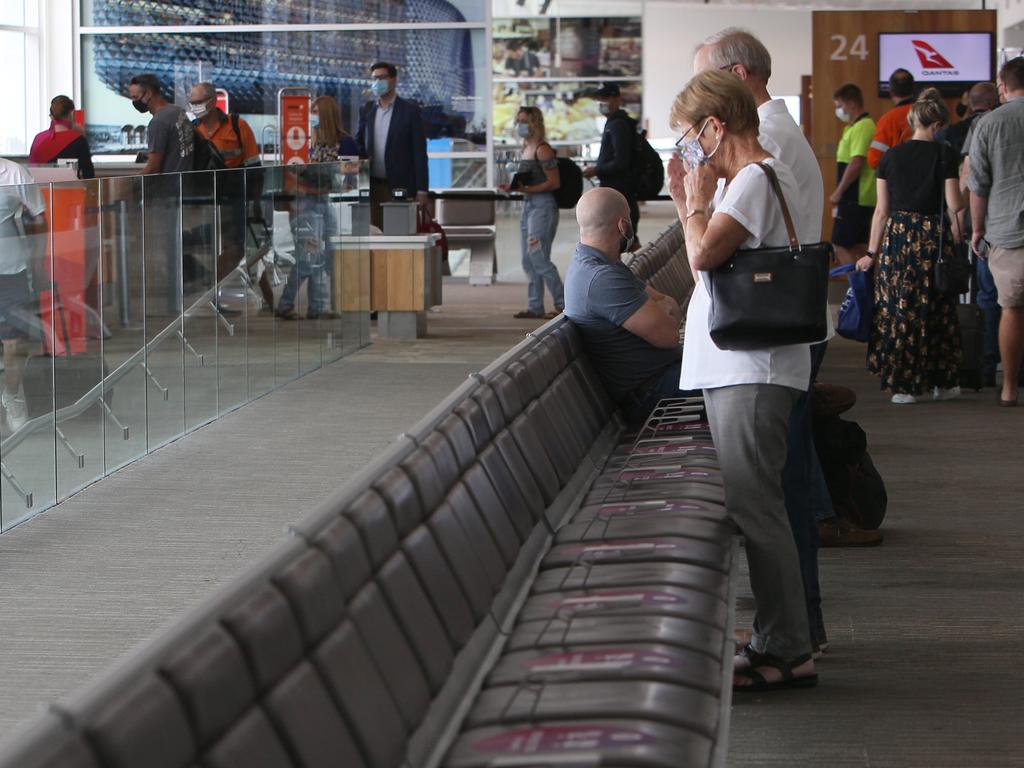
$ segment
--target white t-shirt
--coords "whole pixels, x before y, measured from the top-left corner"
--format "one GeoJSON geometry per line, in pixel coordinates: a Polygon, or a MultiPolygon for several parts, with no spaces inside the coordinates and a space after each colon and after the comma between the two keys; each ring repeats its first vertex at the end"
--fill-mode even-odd
{"type": "MultiPolygon", "coordinates": [[[[803,391],[808,390],[810,375],[810,353],[808,344],[790,345],[754,351],[729,351],[719,349],[711,339],[708,326],[710,298],[703,274],[694,289],[688,309],[680,385],[684,389],[708,389],[744,384],[776,384],[803,391]]],[[[767,176],[755,163],[741,169],[715,204],[715,215],[729,215],[751,234],[741,248],[788,246],[789,239],[780,207],[767,176]]],[[[797,182],[788,167],[776,159],[764,161],[775,170],[790,210],[795,210],[792,201],[799,198],[797,182]]]]}
{"type": "Polygon", "coordinates": [[[23,208],[28,210],[31,215],[36,216],[41,215],[45,209],[39,190],[28,171],[18,164],[0,157],[0,275],[16,274],[27,269],[31,253],[29,240],[23,233],[18,220],[23,208]]]}
{"type": "MultiPolygon", "coordinates": [[[[790,210],[801,243],[816,243],[821,241],[822,219],[824,208],[824,184],[820,166],[809,143],[787,109],[784,100],[776,99],[764,103],[758,109],[760,124],[759,141],[763,148],[787,166],[792,172],[798,187],[795,206],[789,197],[790,210]]],[[[835,335],[832,311],[827,312],[827,329],[826,341],[835,335]]]]}

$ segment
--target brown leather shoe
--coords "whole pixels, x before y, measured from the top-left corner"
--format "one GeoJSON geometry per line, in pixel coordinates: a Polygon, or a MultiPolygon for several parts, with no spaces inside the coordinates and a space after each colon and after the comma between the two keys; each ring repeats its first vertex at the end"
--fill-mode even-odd
{"type": "Polygon", "coordinates": [[[878,530],[867,530],[859,527],[845,518],[839,516],[818,523],[820,547],[864,547],[881,545],[884,535],[878,530]]]}

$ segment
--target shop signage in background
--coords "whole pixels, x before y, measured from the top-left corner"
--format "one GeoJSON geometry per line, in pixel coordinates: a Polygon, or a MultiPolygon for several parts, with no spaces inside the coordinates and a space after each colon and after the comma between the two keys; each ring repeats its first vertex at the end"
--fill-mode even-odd
{"type": "Polygon", "coordinates": [[[85,113],[83,109],[77,109],[73,111],[73,119],[74,125],[84,132],[85,124],[85,113]]]}
{"type": "Polygon", "coordinates": [[[281,95],[280,100],[280,116],[282,157],[281,162],[288,165],[303,164],[308,163],[309,155],[309,116],[310,102],[308,94],[300,95],[281,95]]]}
{"type": "Polygon", "coordinates": [[[912,73],[916,82],[939,87],[947,95],[958,95],[965,88],[975,83],[993,80],[993,49],[991,33],[908,33],[894,34],[880,33],[879,38],[879,80],[882,84],[895,69],[904,68],[912,73]]]}
{"type": "Polygon", "coordinates": [[[225,114],[230,114],[230,98],[228,92],[222,88],[216,88],[216,106],[225,114]]]}

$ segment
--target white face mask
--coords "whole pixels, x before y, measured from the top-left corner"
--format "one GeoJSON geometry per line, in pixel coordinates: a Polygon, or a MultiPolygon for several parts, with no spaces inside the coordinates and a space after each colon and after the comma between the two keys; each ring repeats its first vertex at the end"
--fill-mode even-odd
{"type": "Polygon", "coordinates": [[[190,103],[191,113],[195,119],[199,119],[206,115],[210,110],[210,104],[208,100],[203,102],[195,103],[190,103]]]}
{"type": "Polygon", "coordinates": [[[844,110],[841,106],[835,109],[835,114],[838,119],[843,122],[849,122],[851,118],[844,110]]]}

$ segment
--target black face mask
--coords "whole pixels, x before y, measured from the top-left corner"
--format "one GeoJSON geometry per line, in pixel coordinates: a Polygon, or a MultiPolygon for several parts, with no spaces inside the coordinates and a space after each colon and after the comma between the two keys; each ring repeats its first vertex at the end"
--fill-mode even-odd
{"type": "Polygon", "coordinates": [[[962,103],[958,103],[955,108],[956,115],[960,118],[962,118],[966,115],[967,111],[967,106],[962,103]]]}
{"type": "Polygon", "coordinates": [[[147,103],[144,102],[140,99],[134,99],[131,103],[134,108],[140,113],[145,113],[149,111],[149,107],[147,103]]]}
{"type": "Polygon", "coordinates": [[[635,241],[635,234],[630,226],[628,236],[620,233],[620,240],[619,247],[620,253],[629,253],[635,241]]]}

